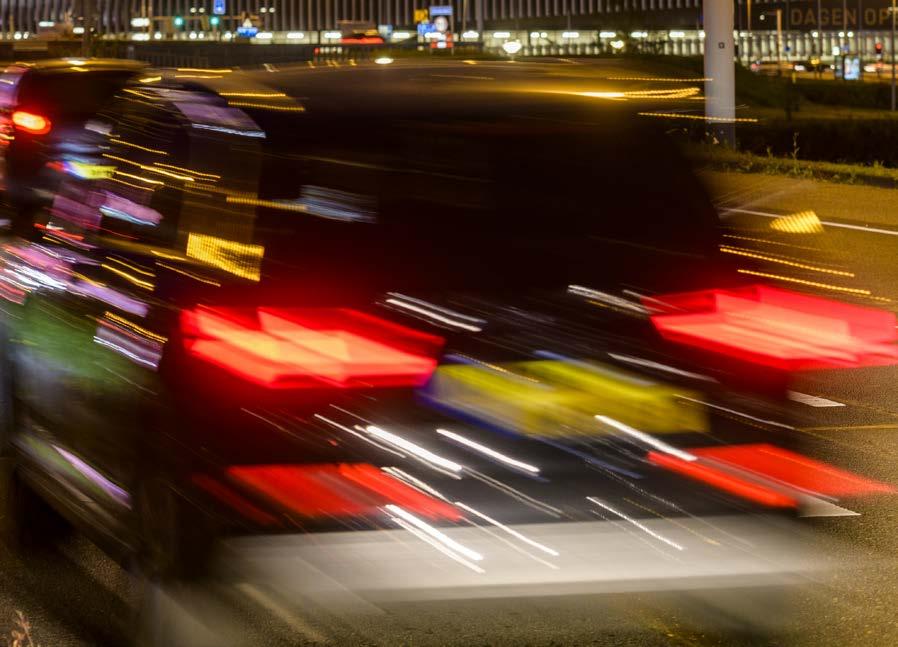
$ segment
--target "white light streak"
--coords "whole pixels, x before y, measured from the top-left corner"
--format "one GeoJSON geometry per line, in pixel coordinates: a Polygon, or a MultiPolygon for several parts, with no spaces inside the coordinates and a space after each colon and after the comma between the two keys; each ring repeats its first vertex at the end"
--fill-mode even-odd
{"type": "Polygon", "coordinates": [[[388,443],[406,451],[427,462],[456,474],[464,469],[462,465],[440,456],[416,444],[397,435],[372,425],[370,425],[364,428],[367,433],[388,443]]]}
{"type": "Polygon", "coordinates": [[[519,532],[480,512],[461,502],[456,501],[455,505],[475,515],[501,529],[523,542],[552,556],[559,556],[559,552],[535,541],[525,536],[519,532]]]}
{"type": "Polygon", "coordinates": [[[781,423],[773,420],[756,417],[740,411],[685,396],[679,395],[680,399],[697,403],[715,409],[729,413],[758,422],[790,430],[794,429],[794,427],[787,424],[781,423]]]}
{"type": "Polygon", "coordinates": [[[473,561],[478,562],[484,559],[481,554],[457,542],[421,519],[402,508],[394,504],[388,504],[384,507],[394,515],[401,518],[444,545],[454,551],[473,561]]]}
{"type": "Polygon", "coordinates": [[[447,497],[425,482],[402,470],[397,467],[382,467],[381,470],[397,479],[404,481],[413,486],[422,490],[435,497],[448,502],[447,497]]]}
{"type": "Polygon", "coordinates": [[[654,538],[680,551],[685,550],[684,547],[653,531],[638,521],[618,511],[595,497],[587,497],[587,500],[612,513],[627,521],[654,538]]]}
{"type": "Polygon", "coordinates": [[[350,428],[340,424],[317,413],[312,416],[317,418],[341,430],[351,434],[370,444],[371,444],[383,450],[402,458],[406,458],[406,455],[391,448],[376,442],[360,433],[350,428]]]}
{"type": "Polygon", "coordinates": [[[697,457],[687,452],[678,449],[643,432],[637,430],[625,424],[611,418],[597,414],[595,418],[604,424],[624,433],[665,453],[672,455],[689,462],[697,460],[697,457]]]}
{"type": "Polygon", "coordinates": [[[568,285],[568,292],[578,296],[584,297],[643,314],[648,314],[648,310],[641,305],[620,297],[579,285],[568,285]]]}
{"type": "Polygon", "coordinates": [[[609,352],[608,356],[618,361],[630,364],[646,367],[685,377],[712,382],[718,382],[714,378],[700,374],[676,368],[668,365],[645,359],[625,355],[621,355],[609,352]]]}
{"type": "Polygon", "coordinates": [[[479,574],[485,573],[484,569],[470,562],[432,538],[409,523],[398,517],[389,517],[395,523],[448,557],[479,574]]]}
{"type": "Polygon", "coordinates": [[[447,309],[438,307],[431,304],[425,304],[419,300],[400,295],[396,295],[386,299],[386,303],[401,308],[408,310],[442,323],[473,332],[479,332],[483,329],[478,326],[451,318],[445,315],[451,315],[455,317],[472,321],[478,321],[447,309]],[[398,296],[402,296],[402,299],[394,298],[398,296]],[[408,303],[413,300],[416,303],[408,303]]]}
{"type": "Polygon", "coordinates": [[[524,471],[534,474],[539,474],[540,470],[539,468],[524,462],[517,460],[451,431],[444,429],[436,429],[437,433],[476,451],[505,464],[524,471]]]}

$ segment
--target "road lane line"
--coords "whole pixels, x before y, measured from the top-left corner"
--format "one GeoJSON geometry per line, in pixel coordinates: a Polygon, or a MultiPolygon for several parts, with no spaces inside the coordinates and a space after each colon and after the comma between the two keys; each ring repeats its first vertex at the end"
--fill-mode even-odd
{"type": "Polygon", "coordinates": [[[852,425],[821,426],[815,427],[804,427],[796,428],[797,431],[802,432],[833,431],[846,431],[885,430],[890,430],[894,429],[898,430],[898,423],[892,423],[890,424],[852,425]]]}
{"type": "MultiPolygon", "coordinates": [[[[821,224],[836,228],[841,228],[871,233],[876,233],[894,236],[898,236],[898,230],[889,230],[860,225],[854,225],[821,220],[821,224]]],[[[738,213],[742,213],[770,218],[780,218],[787,214],[775,214],[766,212],[736,208],[726,208],[721,210],[721,214],[738,213]]]]}

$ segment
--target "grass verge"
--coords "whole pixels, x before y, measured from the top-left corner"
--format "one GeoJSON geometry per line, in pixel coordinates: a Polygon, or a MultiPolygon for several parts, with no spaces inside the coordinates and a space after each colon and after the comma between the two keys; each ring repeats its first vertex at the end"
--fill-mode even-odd
{"type": "Polygon", "coordinates": [[[768,174],[857,185],[866,185],[889,188],[898,188],[898,170],[875,164],[870,166],[864,165],[802,160],[793,157],[765,156],[742,152],[718,146],[698,144],[686,144],[684,148],[687,157],[694,162],[699,169],[705,169],[729,172],[768,174]]]}

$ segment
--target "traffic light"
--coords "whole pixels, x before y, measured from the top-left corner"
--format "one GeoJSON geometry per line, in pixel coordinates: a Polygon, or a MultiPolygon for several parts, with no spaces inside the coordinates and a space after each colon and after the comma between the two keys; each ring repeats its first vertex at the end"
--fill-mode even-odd
{"type": "Polygon", "coordinates": [[[173,25],[177,28],[183,27],[184,23],[184,21],[183,17],[179,16],[175,16],[173,20],[173,25]]]}
{"type": "Polygon", "coordinates": [[[218,27],[220,23],[220,18],[217,16],[211,16],[209,20],[211,26],[214,27],[218,27]]]}
{"type": "Polygon", "coordinates": [[[876,43],[875,44],[875,53],[879,55],[880,54],[882,54],[883,50],[883,44],[879,42],[878,42],[876,43]]]}

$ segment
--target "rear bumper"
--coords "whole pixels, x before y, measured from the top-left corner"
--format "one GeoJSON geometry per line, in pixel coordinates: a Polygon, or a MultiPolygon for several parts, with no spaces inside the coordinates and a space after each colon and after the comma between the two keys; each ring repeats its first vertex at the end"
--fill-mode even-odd
{"type": "Polygon", "coordinates": [[[638,526],[623,521],[539,524],[505,527],[521,537],[494,526],[439,529],[444,538],[483,557],[473,561],[442,542],[430,543],[403,529],[234,539],[224,545],[224,561],[231,576],[243,582],[258,582],[279,599],[296,602],[301,599],[339,614],[370,610],[379,604],[412,601],[680,590],[765,585],[789,585],[825,568],[808,530],[783,518],[745,517],[640,521],[638,526]]]}

